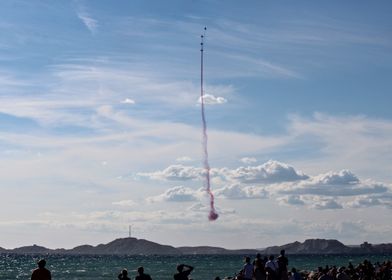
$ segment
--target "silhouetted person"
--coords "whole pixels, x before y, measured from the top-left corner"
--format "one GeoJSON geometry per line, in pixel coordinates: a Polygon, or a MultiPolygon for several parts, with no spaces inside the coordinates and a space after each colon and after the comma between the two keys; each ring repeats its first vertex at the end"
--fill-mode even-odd
{"type": "Polygon", "coordinates": [[[253,275],[254,280],[264,280],[266,279],[265,264],[263,259],[262,259],[260,254],[258,253],[256,256],[255,261],[254,259],[253,264],[254,268],[253,275]]]}
{"type": "Polygon", "coordinates": [[[322,270],[321,275],[318,279],[319,280],[332,280],[332,277],[328,275],[328,269],[326,268],[322,270]]]}
{"type": "Polygon", "coordinates": [[[351,278],[346,274],[345,269],[345,267],[340,267],[338,270],[338,272],[336,276],[336,279],[339,280],[348,280],[351,278]]]}
{"type": "Polygon", "coordinates": [[[44,259],[42,259],[37,262],[38,268],[34,269],[31,276],[31,280],[51,280],[51,272],[47,269],[45,268],[46,262],[44,259]]]}
{"type": "Polygon", "coordinates": [[[177,266],[177,269],[178,273],[174,274],[174,280],[188,280],[188,277],[193,270],[194,268],[191,266],[183,264],[181,264],[177,266]]]}
{"type": "Polygon", "coordinates": [[[253,276],[253,272],[254,268],[253,264],[250,263],[250,257],[246,257],[245,259],[245,263],[242,270],[242,275],[244,280],[252,280],[253,276]]]}
{"type": "Polygon", "coordinates": [[[268,259],[268,260],[265,265],[265,269],[267,274],[267,280],[278,280],[278,269],[279,267],[277,263],[274,259],[274,256],[272,255],[270,255],[268,259]]]}
{"type": "Polygon", "coordinates": [[[121,280],[132,280],[128,277],[128,273],[127,269],[123,269],[119,275],[118,274],[118,279],[121,280]]]}
{"type": "Polygon", "coordinates": [[[140,267],[136,270],[138,271],[138,275],[135,278],[135,280],[152,280],[152,279],[149,274],[145,274],[144,272],[144,268],[142,267],[140,267]]]}
{"type": "Polygon", "coordinates": [[[288,259],[285,255],[285,250],[281,250],[280,253],[281,254],[277,257],[278,269],[278,278],[282,280],[287,280],[288,278],[288,272],[287,268],[288,264],[288,259]]]}
{"type": "Polygon", "coordinates": [[[291,270],[290,276],[289,280],[302,280],[302,279],[301,275],[297,272],[296,268],[293,267],[291,270]]]}

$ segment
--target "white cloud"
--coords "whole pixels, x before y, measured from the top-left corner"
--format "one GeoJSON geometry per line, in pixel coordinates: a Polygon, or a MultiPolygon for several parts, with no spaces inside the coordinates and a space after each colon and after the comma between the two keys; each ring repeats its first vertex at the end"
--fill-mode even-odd
{"type": "Polygon", "coordinates": [[[347,207],[356,208],[366,208],[376,206],[384,206],[392,209],[392,191],[382,194],[376,194],[361,196],[358,197],[354,200],[347,203],[347,207]]]}
{"type": "Polygon", "coordinates": [[[234,170],[227,170],[227,176],[233,179],[243,183],[269,183],[288,182],[307,179],[308,176],[299,171],[295,170],[292,166],[276,161],[270,160],[262,165],[256,166],[241,167],[234,170]]]}
{"type": "Polygon", "coordinates": [[[253,186],[232,185],[226,187],[220,188],[215,190],[215,195],[218,196],[224,197],[228,199],[264,199],[268,198],[268,193],[265,189],[265,188],[253,186]]]}
{"type": "Polygon", "coordinates": [[[354,208],[360,208],[367,207],[378,206],[382,204],[380,200],[378,198],[370,197],[364,197],[366,198],[360,197],[349,203],[347,204],[350,206],[354,208]]]}
{"type": "MultiPolygon", "coordinates": [[[[369,203],[375,204],[381,199],[379,205],[388,207],[392,203],[386,199],[391,192],[389,186],[381,183],[376,183],[370,180],[361,181],[355,174],[348,170],[342,170],[338,172],[329,172],[313,176],[306,175],[287,164],[271,160],[261,165],[257,166],[240,167],[236,169],[220,168],[215,168],[211,169],[211,178],[214,185],[214,191],[215,196],[231,200],[258,199],[275,198],[281,205],[301,206],[319,209],[319,210],[349,208],[365,206],[366,202],[357,199],[366,195],[380,195],[385,198],[374,198],[369,203]],[[356,203],[351,200],[356,198],[356,203]]],[[[170,180],[187,181],[201,180],[203,177],[203,169],[189,166],[177,165],[172,165],[163,170],[150,173],[140,173],[137,175],[159,180],[170,180]]],[[[169,193],[160,196],[160,201],[176,201],[167,198],[173,195],[169,193]]]]}
{"type": "Polygon", "coordinates": [[[158,171],[150,173],[138,173],[137,175],[145,177],[148,177],[152,179],[161,180],[178,180],[183,181],[188,180],[192,180],[196,179],[201,178],[202,175],[204,170],[202,168],[198,168],[189,166],[179,165],[172,165],[161,171],[158,171]]]}
{"type": "Polygon", "coordinates": [[[129,98],[126,98],[120,102],[123,104],[135,104],[135,101],[134,100],[129,98]]]}
{"type": "Polygon", "coordinates": [[[359,179],[352,172],[348,170],[342,170],[338,173],[334,172],[329,172],[325,174],[322,174],[313,178],[316,184],[331,185],[351,185],[359,183],[359,179]]]}
{"type": "Polygon", "coordinates": [[[343,170],[339,172],[330,172],[309,178],[309,180],[305,180],[291,185],[283,185],[276,188],[278,192],[283,194],[304,195],[329,196],[337,197],[338,196],[353,196],[378,193],[384,193],[388,191],[388,187],[380,183],[366,182],[362,182],[351,172],[347,170],[343,170]]]}
{"type": "MultiPolygon", "coordinates": [[[[227,99],[226,99],[222,97],[216,97],[212,95],[208,94],[204,94],[203,98],[204,104],[211,105],[222,104],[227,103],[227,99]]],[[[199,97],[198,103],[201,103],[201,97],[199,97]]]]}
{"type": "Polygon", "coordinates": [[[156,196],[147,198],[147,201],[152,202],[161,202],[165,201],[172,202],[184,202],[195,201],[199,199],[198,197],[198,193],[190,188],[181,186],[176,186],[166,190],[163,194],[156,196]]]}
{"type": "Polygon", "coordinates": [[[332,199],[323,199],[315,202],[312,206],[312,208],[318,209],[321,210],[328,210],[337,209],[341,209],[344,207],[336,201],[332,199]]]}
{"type": "Polygon", "coordinates": [[[278,198],[278,201],[281,203],[279,204],[286,205],[301,206],[305,205],[305,203],[301,198],[300,196],[290,195],[291,196],[286,196],[278,198]]]}
{"type": "MultiPolygon", "coordinates": [[[[211,177],[218,177],[223,179],[224,181],[235,182],[250,184],[250,183],[257,184],[267,184],[283,182],[289,182],[307,179],[308,176],[299,171],[295,170],[292,166],[276,161],[270,160],[262,165],[256,166],[240,167],[236,169],[220,168],[212,168],[210,172],[211,177]]],[[[205,169],[190,166],[178,165],[170,165],[170,166],[161,171],[146,173],[138,173],[139,176],[148,177],[152,179],[163,180],[193,180],[202,178],[205,169]]]]}

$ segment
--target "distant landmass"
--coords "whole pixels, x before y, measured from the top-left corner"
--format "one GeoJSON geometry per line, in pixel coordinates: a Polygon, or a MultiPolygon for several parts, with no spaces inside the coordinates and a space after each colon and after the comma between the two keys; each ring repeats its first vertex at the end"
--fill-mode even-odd
{"type": "Polygon", "coordinates": [[[201,254],[211,255],[212,254],[225,255],[225,254],[254,255],[258,253],[263,255],[278,254],[283,249],[289,254],[386,254],[392,254],[392,243],[373,245],[367,242],[356,246],[347,246],[337,240],[329,239],[310,239],[306,240],[302,243],[298,241],[280,246],[274,246],[259,250],[253,249],[247,249],[231,250],[219,247],[204,246],[188,247],[175,247],[167,245],[163,245],[146,240],[128,237],[130,238],[120,238],[106,244],[100,244],[96,246],[88,245],[84,245],[78,246],[72,249],[50,249],[37,245],[27,246],[11,249],[0,248],[0,254],[25,254],[40,255],[45,254],[84,255],[178,255],[201,254]]]}

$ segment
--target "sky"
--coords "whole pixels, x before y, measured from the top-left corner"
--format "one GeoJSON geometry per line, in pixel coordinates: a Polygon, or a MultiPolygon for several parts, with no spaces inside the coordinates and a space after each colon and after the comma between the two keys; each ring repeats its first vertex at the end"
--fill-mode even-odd
{"type": "Polygon", "coordinates": [[[71,248],[84,244],[96,245],[129,236],[129,225],[133,237],[174,246],[208,245],[229,248],[261,248],[314,238],[338,239],[346,245],[391,242],[392,175],[392,78],[392,1],[258,1],[178,0],[56,1],[4,0],[0,5],[0,247],[11,248],[35,244],[51,248],[71,248]],[[212,222],[207,219],[209,207],[203,162],[200,92],[200,38],[205,26],[204,63],[204,83],[211,185],[219,218],[212,222]]]}

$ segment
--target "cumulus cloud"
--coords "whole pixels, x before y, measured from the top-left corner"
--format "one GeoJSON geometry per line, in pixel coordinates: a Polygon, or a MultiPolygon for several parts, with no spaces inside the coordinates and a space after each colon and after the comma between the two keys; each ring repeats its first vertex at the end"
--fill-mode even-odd
{"type": "MultiPolygon", "coordinates": [[[[290,182],[308,179],[309,177],[301,172],[294,169],[293,167],[281,162],[270,160],[262,165],[254,166],[240,167],[236,169],[220,168],[211,168],[211,177],[219,177],[226,181],[234,183],[257,184],[262,184],[286,182],[290,182]]],[[[164,170],[147,173],[138,173],[139,176],[147,177],[151,179],[160,180],[189,180],[198,179],[202,177],[204,173],[204,169],[195,167],[178,164],[179,165],[171,165],[164,170]]]]}
{"type": "MultiPolygon", "coordinates": [[[[389,185],[368,180],[361,181],[354,173],[346,169],[336,172],[329,172],[313,176],[309,176],[289,165],[281,162],[271,160],[261,165],[241,167],[235,169],[223,168],[212,168],[210,174],[214,184],[214,195],[223,199],[233,200],[260,199],[274,198],[282,205],[313,208],[320,210],[380,206],[392,208],[392,192],[389,185]]],[[[163,170],[149,173],[139,173],[138,175],[157,180],[178,181],[203,180],[204,169],[180,164],[170,166],[163,170]]],[[[195,191],[182,187],[177,187],[149,200],[151,201],[192,201],[200,199],[202,191],[195,191]]],[[[245,158],[245,161],[253,162],[253,158],[245,158]]],[[[180,158],[176,160],[188,160],[188,158],[180,158]]]]}
{"type": "Polygon", "coordinates": [[[120,102],[123,104],[135,104],[135,101],[134,100],[129,98],[126,98],[120,102]]]}
{"type": "Polygon", "coordinates": [[[243,183],[271,183],[288,182],[308,179],[309,177],[301,172],[296,170],[291,166],[281,162],[275,161],[270,160],[262,165],[257,166],[241,167],[234,170],[228,170],[228,176],[243,183]]]}
{"type": "Polygon", "coordinates": [[[354,208],[366,208],[376,206],[384,206],[390,208],[392,208],[392,192],[386,192],[388,193],[372,195],[360,196],[356,198],[356,199],[347,203],[347,207],[354,208]]]}
{"type": "MultiPolygon", "coordinates": [[[[226,99],[222,97],[216,97],[213,95],[208,94],[204,94],[203,98],[204,104],[212,105],[221,104],[227,103],[227,99],[226,99]]],[[[198,101],[198,103],[201,103],[201,96],[198,101]]]]}
{"type": "Polygon", "coordinates": [[[152,202],[161,202],[165,201],[174,202],[184,202],[195,201],[199,199],[198,197],[198,193],[190,188],[181,186],[176,186],[167,190],[162,194],[157,196],[147,198],[147,201],[152,202]]]}
{"type": "Polygon", "coordinates": [[[366,207],[377,206],[382,204],[380,200],[378,198],[370,197],[367,197],[363,198],[358,198],[353,201],[348,203],[348,206],[350,206],[354,208],[361,208],[366,207]]]}
{"type": "Polygon", "coordinates": [[[318,201],[313,204],[312,207],[313,208],[321,210],[334,209],[341,209],[344,207],[333,199],[324,199],[319,201],[318,201]]]}
{"type": "Polygon", "coordinates": [[[268,198],[268,193],[265,189],[265,188],[253,186],[243,186],[236,184],[238,185],[233,185],[225,187],[215,190],[215,195],[224,197],[228,199],[261,199],[268,198]]]}
{"type": "Polygon", "coordinates": [[[189,166],[179,165],[172,165],[161,171],[159,171],[148,173],[138,173],[139,176],[146,177],[157,180],[178,180],[180,181],[193,180],[201,177],[203,173],[203,169],[189,166]]]}
{"type": "MultiPolygon", "coordinates": [[[[290,182],[307,179],[310,177],[295,169],[291,166],[277,161],[270,160],[262,165],[254,166],[240,167],[236,169],[222,168],[211,168],[211,177],[219,177],[226,181],[241,183],[252,184],[250,183],[259,184],[290,182]]],[[[178,164],[179,165],[170,165],[164,170],[146,173],[138,173],[139,176],[146,177],[157,180],[189,180],[201,178],[204,173],[204,169],[195,167],[178,164]]],[[[251,157],[246,159],[250,162],[254,161],[251,157]]],[[[188,158],[181,158],[181,160],[188,160],[188,158]]]]}
{"type": "Polygon", "coordinates": [[[337,173],[335,172],[329,172],[325,174],[322,174],[318,176],[314,177],[315,181],[321,184],[328,185],[344,185],[355,184],[359,182],[359,179],[353,173],[348,170],[343,170],[337,173]]]}
{"type": "Polygon", "coordinates": [[[292,195],[288,196],[285,196],[278,199],[279,203],[285,205],[302,206],[306,204],[305,203],[301,198],[300,196],[292,195]]]}
{"type": "Polygon", "coordinates": [[[282,186],[278,188],[280,193],[286,194],[301,195],[337,196],[352,196],[376,193],[383,193],[388,190],[387,186],[378,183],[366,182],[361,182],[354,174],[347,170],[343,170],[339,172],[330,172],[313,177],[308,180],[301,181],[297,184],[282,186]]]}

